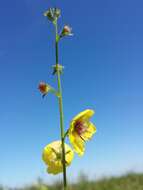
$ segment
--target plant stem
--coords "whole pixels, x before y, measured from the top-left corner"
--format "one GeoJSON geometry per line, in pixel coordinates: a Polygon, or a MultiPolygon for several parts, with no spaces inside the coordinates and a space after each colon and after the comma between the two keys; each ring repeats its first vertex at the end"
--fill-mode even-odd
{"type": "MultiPolygon", "coordinates": [[[[58,87],[58,91],[60,96],[58,97],[59,103],[60,120],[60,122],[61,135],[62,149],[62,155],[63,171],[63,182],[64,190],[67,190],[67,185],[66,172],[66,168],[65,153],[65,142],[64,144],[65,140],[64,127],[64,119],[63,108],[62,93],[61,81],[60,72],[58,68],[57,71],[57,75],[58,87]]],[[[55,51],[56,55],[56,64],[58,67],[59,62],[58,64],[59,61],[58,52],[58,37],[59,39],[58,32],[58,25],[56,21],[55,26],[56,36],[55,45],[56,53],[55,51]]]]}

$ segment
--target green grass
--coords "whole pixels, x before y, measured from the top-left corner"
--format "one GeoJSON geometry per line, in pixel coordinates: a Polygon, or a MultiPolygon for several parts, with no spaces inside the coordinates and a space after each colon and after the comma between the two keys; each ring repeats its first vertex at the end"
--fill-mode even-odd
{"type": "MultiPolygon", "coordinates": [[[[79,179],[77,183],[76,184],[72,184],[70,185],[68,190],[143,190],[143,174],[139,174],[131,173],[124,176],[118,177],[114,177],[106,178],[96,181],[89,181],[86,176],[83,175],[79,177],[79,179]]],[[[28,187],[24,187],[20,189],[18,187],[17,190],[62,190],[62,185],[58,182],[50,186],[47,185],[43,183],[40,181],[36,184],[38,185],[32,185],[28,187]]],[[[3,189],[0,185],[0,190],[4,190],[3,189]]],[[[11,188],[10,190],[12,190],[11,188]]]]}

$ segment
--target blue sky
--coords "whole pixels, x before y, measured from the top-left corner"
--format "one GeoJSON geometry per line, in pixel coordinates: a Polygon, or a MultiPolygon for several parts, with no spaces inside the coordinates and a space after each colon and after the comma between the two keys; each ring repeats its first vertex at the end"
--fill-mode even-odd
{"type": "Polygon", "coordinates": [[[44,146],[54,140],[59,139],[59,120],[57,99],[50,94],[43,101],[37,89],[39,81],[45,81],[52,85],[56,88],[56,82],[55,77],[51,75],[52,69],[52,65],[55,64],[54,49],[54,32],[53,28],[42,15],[45,10],[52,6],[59,6],[62,10],[62,17],[59,21],[60,28],[65,24],[69,24],[73,27],[74,36],[69,38],[63,39],[60,44],[60,63],[66,67],[62,79],[64,101],[65,125],[67,130],[70,121],[74,115],[88,108],[94,109],[96,113],[92,120],[97,125],[97,132],[92,141],[87,143],[85,155],[81,158],[76,155],[71,167],[68,170],[68,177],[75,179],[79,172],[83,171],[91,177],[98,177],[104,175],[117,175],[129,171],[143,171],[143,153],[142,149],[143,139],[143,119],[142,115],[143,111],[143,44],[143,13],[142,9],[143,5],[142,1],[125,0],[115,1],[111,0],[65,1],[55,1],[25,0],[21,1],[15,0],[13,1],[7,0],[0,3],[0,84],[1,89],[0,108],[0,183],[7,184],[12,186],[26,184],[32,182],[39,176],[48,181],[52,181],[60,177],[51,176],[46,174],[44,165],[41,159],[41,153],[44,146]]]}

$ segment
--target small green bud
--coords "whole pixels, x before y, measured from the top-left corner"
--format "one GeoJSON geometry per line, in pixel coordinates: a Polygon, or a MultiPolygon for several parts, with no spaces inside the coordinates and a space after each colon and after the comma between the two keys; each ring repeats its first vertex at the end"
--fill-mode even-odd
{"type": "Polygon", "coordinates": [[[64,73],[63,72],[64,67],[62,65],[58,64],[54,65],[53,66],[53,74],[52,72],[53,75],[57,73],[59,71],[60,74],[64,73]]]}
{"type": "Polygon", "coordinates": [[[45,13],[44,11],[44,16],[46,16],[50,21],[54,23],[56,21],[58,21],[56,20],[60,17],[61,13],[61,10],[57,8],[52,8],[48,9],[45,13]]]}
{"type": "Polygon", "coordinates": [[[53,13],[55,13],[55,17],[58,18],[61,16],[61,10],[57,8],[55,8],[55,12],[53,13]]]}

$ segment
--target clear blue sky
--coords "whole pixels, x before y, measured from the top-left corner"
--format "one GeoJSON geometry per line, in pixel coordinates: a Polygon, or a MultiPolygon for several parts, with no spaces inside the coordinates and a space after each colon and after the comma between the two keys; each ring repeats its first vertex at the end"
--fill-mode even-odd
{"type": "Polygon", "coordinates": [[[81,158],[76,155],[72,165],[68,170],[68,177],[75,179],[78,174],[81,170],[85,172],[90,176],[95,176],[120,174],[130,170],[139,171],[143,171],[143,115],[143,19],[143,0],[122,0],[118,1],[112,0],[90,0],[86,1],[76,0],[72,1],[40,0],[25,0],[21,1],[17,0],[6,0],[0,2],[0,86],[1,90],[0,99],[0,183],[11,185],[21,185],[25,183],[29,183],[40,176],[49,181],[56,178],[46,174],[44,165],[41,159],[41,153],[44,146],[54,140],[59,139],[59,125],[58,106],[56,98],[49,94],[43,101],[37,89],[38,83],[42,80],[56,87],[56,80],[51,74],[52,70],[51,67],[55,63],[54,56],[54,41],[53,28],[42,15],[45,10],[51,6],[59,6],[62,10],[62,17],[60,20],[60,27],[65,24],[69,24],[73,27],[74,36],[63,40],[60,44],[60,63],[65,66],[65,72],[62,77],[63,85],[64,106],[65,116],[65,125],[68,129],[69,123],[73,116],[87,108],[96,109],[96,113],[92,120],[97,126],[98,131],[93,140],[87,143],[85,155],[81,158]]]}

